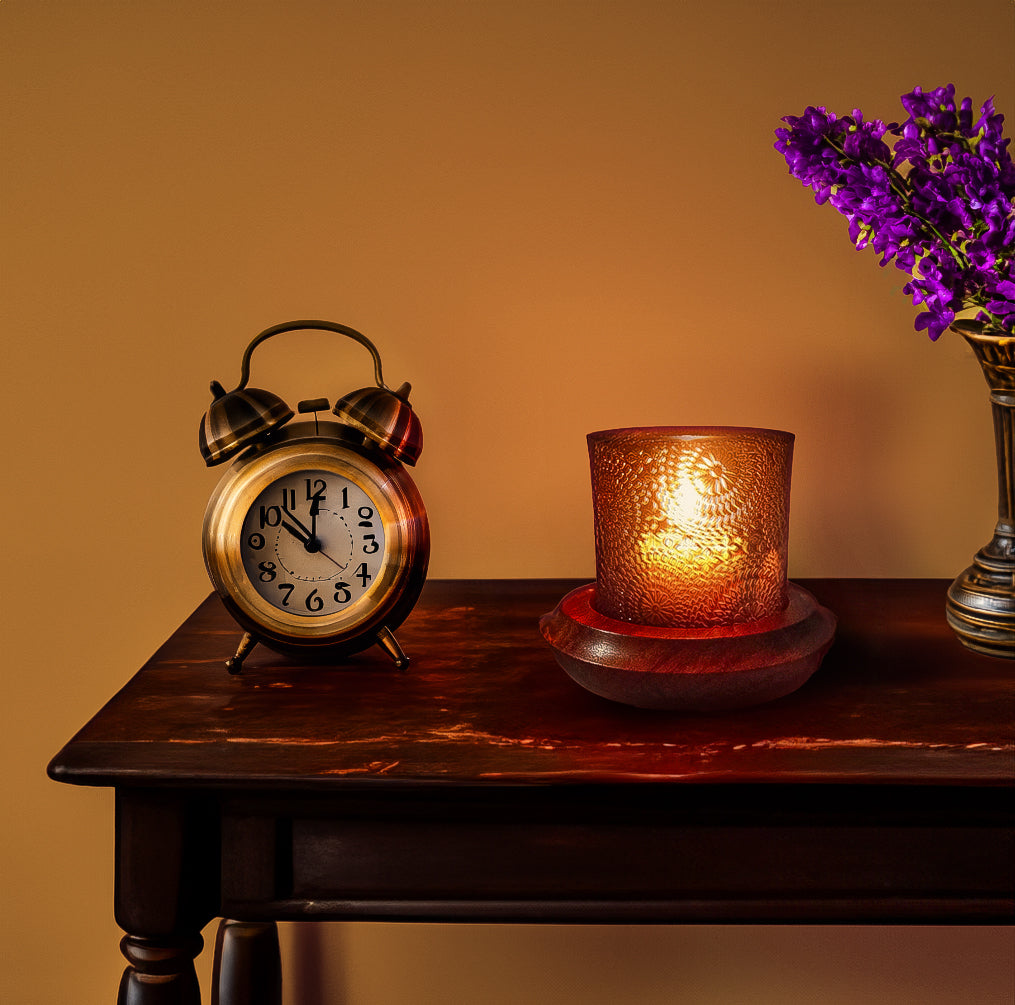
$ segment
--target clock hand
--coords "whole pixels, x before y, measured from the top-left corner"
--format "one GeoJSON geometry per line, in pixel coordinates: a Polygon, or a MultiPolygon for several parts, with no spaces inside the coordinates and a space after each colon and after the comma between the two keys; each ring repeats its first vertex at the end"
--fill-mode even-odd
{"type": "Polygon", "coordinates": [[[343,571],[347,566],[339,562],[322,549],[322,544],[316,533],[316,524],[319,506],[318,498],[314,497],[310,510],[312,529],[308,530],[283,502],[282,509],[292,520],[292,524],[283,519],[282,526],[302,543],[308,552],[321,554],[343,571]]]}
{"type": "Polygon", "coordinates": [[[317,517],[319,513],[320,497],[315,495],[313,498],[310,508],[311,526],[311,536],[316,538],[317,517]]]}
{"type": "Polygon", "coordinates": [[[317,552],[322,555],[334,564],[341,570],[345,571],[343,570],[348,566],[342,564],[335,559],[329,554],[325,551],[319,547],[317,552]]]}
{"type": "Polygon", "coordinates": [[[282,510],[302,532],[306,541],[316,536],[309,530],[308,530],[295,514],[283,503],[282,510]]]}
{"type": "Polygon", "coordinates": [[[282,526],[299,541],[306,546],[313,540],[310,534],[301,527],[300,529],[283,519],[282,526]]]}
{"type": "Polygon", "coordinates": [[[337,566],[340,570],[344,570],[347,566],[339,562],[335,559],[322,548],[320,540],[316,537],[306,536],[298,529],[287,521],[283,519],[282,526],[302,544],[307,552],[320,554],[337,566]]]}
{"type": "Polygon", "coordinates": [[[283,526],[299,540],[303,543],[306,550],[312,553],[321,551],[321,543],[316,534],[316,516],[312,521],[314,529],[309,531],[305,526],[288,508],[283,501],[282,510],[295,523],[295,527],[286,520],[282,521],[283,526]]]}

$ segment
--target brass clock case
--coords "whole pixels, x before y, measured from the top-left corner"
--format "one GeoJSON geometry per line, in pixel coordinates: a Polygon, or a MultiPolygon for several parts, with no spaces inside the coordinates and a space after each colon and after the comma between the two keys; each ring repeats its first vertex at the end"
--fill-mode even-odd
{"type": "Polygon", "coordinates": [[[206,510],[202,535],[205,563],[214,588],[239,624],[271,648],[282,652],[326,659],[359,651],[376,643],[379,631],[396,629],[412,609],[424,584],[429,556],[429,528],[420,493],[402,465],[336,422],[294,423],[274,433],[266,444],[250,448],[236,460],[213,492],[206,510]],[[384,530],[385,548],[381,564],[369,587],[344,610],[310,618],[273,606],[255,589],[243,565],[243,522],[258,496],[275,482],[302,471],[326,472],[350,481],[374,501],[384,530]]]}

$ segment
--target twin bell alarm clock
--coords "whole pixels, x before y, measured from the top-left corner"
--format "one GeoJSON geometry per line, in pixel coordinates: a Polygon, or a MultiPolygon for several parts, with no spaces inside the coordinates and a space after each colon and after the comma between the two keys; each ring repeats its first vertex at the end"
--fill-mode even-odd
{"type": "Polygon", "coordinates": [[[284,654],[318,662],[335,662],[377,643],[401,669],[408,661],[393,634],[412,610],[425,580],[430,550],[428,521],[422,499],[405,466],[414,466],[423,446],[421,425],[409,402],[410,384],[392,390],[384,384],[380,355],[364,335],[339,323],[303,320],[272,326],[253,339],[242,356],[240,383],[228,393],[216,380],[211,385],[213,400],[200,426],[200,451],[209,467],[232,461],[208,502],[203,525],[203,555],[210,579],[229,612],[245,631],[235,655],[226,664],[231,673],[239,673],[246,656],[257,642],[284,654]],[[367,348],[373,358],[376,385],[346,393],[329,412],[326,398],[300,401],[296,410],[307,418],[291,423],[295,413],[278,395],[248,385],[251,356],[260,343],[285,332],[316,329],[339,333],[367,348]]]}

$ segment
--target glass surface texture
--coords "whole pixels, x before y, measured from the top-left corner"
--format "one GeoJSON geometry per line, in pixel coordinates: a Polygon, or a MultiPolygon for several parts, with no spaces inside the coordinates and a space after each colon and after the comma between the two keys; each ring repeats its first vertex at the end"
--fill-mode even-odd
{"type": "Polygon", "coordinates": [[[789,504],[793,435],[782,431],[732,427],[653,427],[601,431],[588,435],[595,527],[597,580],[594,605],[601,613],[616,619],[649,626],[695,629],[745,623],[779,614],[786,607],[789,504]]]}

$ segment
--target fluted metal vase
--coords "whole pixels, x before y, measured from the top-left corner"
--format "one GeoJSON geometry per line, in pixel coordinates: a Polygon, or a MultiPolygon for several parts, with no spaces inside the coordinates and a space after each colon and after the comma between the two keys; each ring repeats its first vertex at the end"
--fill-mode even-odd
{"type": "Polygon", "coordinates": [[[996,657],[1015,659],[1015,338],[987,334],[979,322],[964,321],[953,324],[953,330],[962,335],[973,349],[989,386],[995,436],[998,482],[998,517],[992,539],[974,556],[972,565],[954,580],[948,591],[946,606],[947,620],[963,644],[969,649],[996,657]]]}

